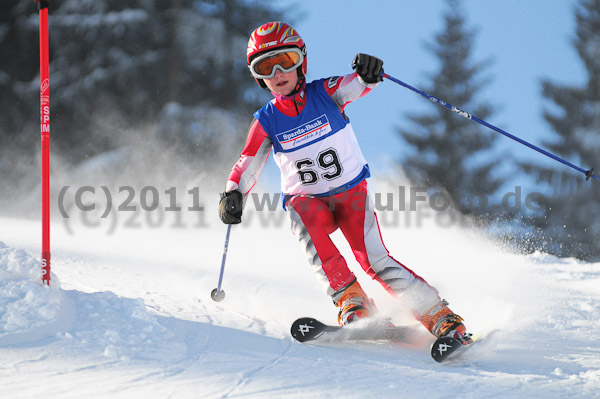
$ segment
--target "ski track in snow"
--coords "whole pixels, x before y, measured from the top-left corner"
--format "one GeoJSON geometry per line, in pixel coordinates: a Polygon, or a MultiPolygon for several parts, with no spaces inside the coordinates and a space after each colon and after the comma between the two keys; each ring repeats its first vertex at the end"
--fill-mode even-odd
{"type": "MultiPolygon", "coordinates": [[[[1,398],[311,398],[496,398],[600,398],[600,295],[600,266],[538,253],[527,256],[509,253],[467,231],[430,226],[417,229],[384,229],[384,238],[393,255],[432,283],[465,319],[470,330],[482,332],[484,339],[455,362],[439,365],[429,357],[427,348],[407,348],[384,343],[346,343],[335,345],[305,345],[292,341],[288,328],[296,317],[311,316],[333,323],[337,311],[319,288],[292,234],[284,227],[233,227],[223,286],[227,295],[223,303],[212,302],[209,293],[217,284],[225,228],[215,222],[213,227],[188,231],[123,229],[111,235],[89,229],[70,234],[59,224],[53,225],[52,287],[41,287],[39,265],[40,231],[37,222],[0,217],[0,387],[1,398]]],[[[355,265],[351,265],[365,289],[374,297],[382,313],[395,317],[397,322],[408,322],[406,311],[355,265]]],[[[353,257],[347,246],[339,244],[348,261],[353,257]]]]}

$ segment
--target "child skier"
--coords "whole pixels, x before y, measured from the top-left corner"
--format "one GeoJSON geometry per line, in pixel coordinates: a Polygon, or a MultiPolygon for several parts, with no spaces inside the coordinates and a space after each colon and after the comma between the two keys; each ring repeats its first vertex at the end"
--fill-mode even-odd
{"type": "Polygon", "coordinates": [[[251,34],[247,49],[247,63],[257,83],[272,93],[275,98],[255,113],[241,157],[231,170],[219,207],[220,219],[227,224],[241,223],[243,200],[255,184],[271,150],[281,171],[281,184],[284,202],[292,222],[292,228],[325,291],[339,308],[338,321],[342,326],[361,318],[370,317],[376,310],[373,301],[369,299],[329,236],[339,228],[349,243],[357,260],[368,275],[377,281],[391,294],[402,298],[422,324],[436,337],[450,335],[465,343],[470,340],[461,318],[450,310],[446,301],[440,299],[438,292],[415,273],[391,257],[383,243],[372,201],[368,194],[366,178],[370,176],[369,168],[362,154],[345,109],[349,103],[369,93],[381,80],[383,62],[376,57],[359,53],[353,60],[354,73],[306,83],[307,57],[305,43],[296,30],[284,22],[270,22],[259,27],[251,34]]]}

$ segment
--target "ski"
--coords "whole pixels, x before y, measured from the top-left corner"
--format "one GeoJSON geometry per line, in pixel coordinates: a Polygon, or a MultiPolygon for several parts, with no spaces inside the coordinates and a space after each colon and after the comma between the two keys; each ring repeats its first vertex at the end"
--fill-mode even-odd
{"type": "Polygon", "coordinates": [[[445,362],[452,359],[456,358],[463,354],[466,350],[473,346],[478,340],[473,341],[467,344],[463,344],[458,340],[454,338],[446,336],[439,338],[432,344],[431,351],[431,355],[434,360],[439,363],[445,362]]]}
{"type": "Polygon", "coordinates": [[[292,325],[291,330],[291,334],[293,338],[300,342],[307,342],[311,341],[322,342],[332,342],[352,340],[385,340],[410,344],[417,342],[422,335],[416,327],[402,326],[396,326],[386,322],[376,322],[358,326],[345,327],[329,325],[325,324],[314,318],[304,317],[296,320],[292,325]]]}
{"type": "MultiPolygon", "coordinates": [[[[406,326],[396,326],[386,322],[375,322],[360,326],[343,327],[325,324],[314,318],[304,317],[298,319],[292,323],[291,334],[294,339],[302,343],[309,342],[327,343],[349,341],[373,341],[382,340],[413,345],[423,341],[423,335],[417,328],[406,326]]],[[[448,361],[461,355],[477,341],[464,345],[456,339],[451,337],[442,337],[435,340],[430,351],[432,358],[439,363],[448,361]]]]}

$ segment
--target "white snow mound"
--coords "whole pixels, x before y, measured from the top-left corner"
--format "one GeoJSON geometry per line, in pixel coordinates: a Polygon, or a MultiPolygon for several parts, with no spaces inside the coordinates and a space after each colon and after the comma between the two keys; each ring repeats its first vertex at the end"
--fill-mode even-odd
{"type": "Polygon", "coordinates": [[[0,241],[0,347],[11,346],[38,341],[47,338],[69,342],[72,346],[84,351],[98,352],[104,357],[122,359],[136,358],[175,359],[183,356],[186,350],[185,345],[175,339],[172,331],[160,324],[156,316],[148,312],[143,299],[133,299],[120,297],[111,292],[101,292],[87,293],[79,291],[62,290],[58,278],[51,273],[51,287],[41,285],[41,264],[24,251],[10,248],[0,241]]]}
{"type": "Polygon", "coordinates": [[[65,315],[61,311],[67,307],[64,295],[60,288],[60,283],[56,276],[51,274],[51,287],[43,286],[40,262],[33,258],[24,251],[10,248],[0,241],[0,345],[8,345],[33,341],[55,334],[61,321],[66,321],[65,315]]]}

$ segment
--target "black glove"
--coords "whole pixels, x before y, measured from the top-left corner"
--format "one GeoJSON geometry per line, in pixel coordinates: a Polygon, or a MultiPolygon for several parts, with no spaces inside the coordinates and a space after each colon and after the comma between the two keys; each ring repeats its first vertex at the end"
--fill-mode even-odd
{"type": "Polygon", "coordinates": [[[243,196],[241,192],[237,190],[227,192],[221,194],[221,198],[219,206],[219,215],[221,220],[226,224],[239,224],[241,221],[243,202],[243,196]]]}
{"type": "Polygon", "coordinates": [[[383,79],[382,75],[383,71],[382,64],[383,66],[383,61],[376,57],[368,55],[369,54],[358,53],[355,57],[352,63],[352,67],[365,83],[376,83],[382,81],[383,79]]]}

